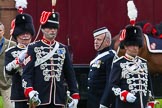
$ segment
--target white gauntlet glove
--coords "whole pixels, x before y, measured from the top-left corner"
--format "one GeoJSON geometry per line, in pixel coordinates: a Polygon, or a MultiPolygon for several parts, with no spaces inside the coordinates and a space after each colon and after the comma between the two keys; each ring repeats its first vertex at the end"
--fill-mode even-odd
{"type": "Polygon", "coordinates": [[[12,69],[16,69],[21,66],[19,65],[22,64],[26,56],[27,50],[23,50],[16,59],[11,62],[6,66],[6,70],[9,71],[11,71],[12,69]]]}
{"type": "Polygon", "coordinates": [[[72,101],[68,104],[68,108],[77,108],[78,100],[79,99],[72,99],[72,101]]]}
{"type": "Polygon", "coordinates": [[[39,106],[41,102],[38,96],[39,93],[37,91],[33,90],[30,92],[29,91],[30,104],[34,104],[35,106],[39,106]]]}
{"type": "Polygon", "coordinates": [[[105,106],[101,104],[100,104],[99,108],[109,108],[105,106]]]}
{"type": "Polygon", "coordinates": [[[127,102],[131,103],[135,102],[136,98],[136,96],[135,96],[131,93],[125,90],[121,92],[120,95],[120,99],[125,102],[127,101],[127,102]]]}
{"type": "Polygon", "coordinates": [[[136,98],[132,93],[128,93],[127,97],[126,98],[127,101],[131,103],[135,102],[136,98]]]}
{"type": "Polygon", "coordinates": [[[12,69],[16,69],[20,66],[18,62],[18,59],[16,59],[14,60],[7,65],[6,68],[7,71],[11,71],[12,69]]]}
{"type": "Polygon", "coordinates": [[[23,62],[27,54],[27,50],[24,50],[19,54],[18,59],[20,63],[24,63],[23,62]]]}

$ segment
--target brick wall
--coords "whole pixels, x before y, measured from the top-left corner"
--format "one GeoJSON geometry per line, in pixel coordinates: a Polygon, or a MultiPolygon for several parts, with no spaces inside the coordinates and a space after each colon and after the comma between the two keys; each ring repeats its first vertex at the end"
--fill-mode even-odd
{"type": "Polygon", "coordinates": [[[0,0],[0,20],[5,26],[5,37],[9,39],[10,37],[9,32],[10,34],[10,26],[11,22],[15,17],[17,13],[17,11],[15,7],[15,1],[13,0],[0,0]]]}

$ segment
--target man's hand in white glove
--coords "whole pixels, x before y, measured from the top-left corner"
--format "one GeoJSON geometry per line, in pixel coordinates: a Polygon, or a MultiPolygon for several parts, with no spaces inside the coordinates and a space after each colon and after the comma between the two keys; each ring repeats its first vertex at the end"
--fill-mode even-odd
{"type": "Polygon", "coordinates": [[[19,55],[18,57],[19,63],[23,63],[24,60],[27,54],[27,50],[23,50],[19,55]]]}
{"type": "Polygon", "coordinates": [[[16,69],[20,67],[19,63],[17,58],[11,62],[6,66],[6,70],[9,71],[13,70],[11,69],[16,69]]]}
{"type": "Polygon", "coordinates": [[[39,93],[37,91],[33,90],[30,92],[29,91],[30,104],[34,105],[33,104],[36,106],[39,106],[41,102],[38,96],[39,93]]]}
{"type": "Polygon", "coordinates": [[[99,108],[109,108],[103,105],[101,103],[99,108]]]}
{"type": "Polygon", "coordinates": [[[128,93],[127,97],[126,98],[127,101],[131,103],[135,102],[136,98],[132,93],[128,93]]]}
{"type": "Polygon", "coordinates": [[[68,108],[77,108],[78,100],[79,99],[71,99],[73,100],[69,103],[68,104],[68,108]]]}
{"type": "Polygon", "coordinates": [[[136,98],[136,96],[135,96],[131,93],[125,90],[121,92],[120,95],[120,99],[125,102],[127,101],[127,102],[131,103],[135,102],[136,98]]]}

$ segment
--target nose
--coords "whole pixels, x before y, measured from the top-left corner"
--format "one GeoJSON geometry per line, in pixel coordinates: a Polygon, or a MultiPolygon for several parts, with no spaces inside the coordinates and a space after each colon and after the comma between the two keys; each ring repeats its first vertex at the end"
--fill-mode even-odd
{"type": "Polygon", "coordinates": [[[94,39],[94,43],[97,43],[97,39],[94,39]]]}
{"type": "Polygon", "coordinates": [[[137,46],[132,47],[136,50],[140,47],[137,46]]]}
{"type": "Polygon", "coordinates": [[[51,32],[56,33],[57,31],[57,29],[53,28],[51,28],[51,32]]]}
{"type": "Polygon", "coordinates": [[[27,34],[26,32],[24,35],[25,37],[29,35],[27,34]]]}

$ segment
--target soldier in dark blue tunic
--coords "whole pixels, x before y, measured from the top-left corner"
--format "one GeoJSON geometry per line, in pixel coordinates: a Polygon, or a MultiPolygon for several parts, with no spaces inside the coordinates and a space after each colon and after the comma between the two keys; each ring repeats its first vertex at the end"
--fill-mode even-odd
{"type": "Polygon", "coordinates": [[[12,80],[11,95],[11,101],[15,103],[15,108],[28,108],[29,106],[27,104],[28,99],[26,98],[24,94],[24,90],[22,86],[22,81],[21,77],[22,73],[23,59],[25,58],[25,54],[27,46],[31,41],[32,40],[32,36],[34,36],[35,31],[32,19],[32,17],[28,14],[23,13],[16,16],[12,23],[14,23],[15,26],[14,26],[12,34],[13,38],[16,40],[17,44],[17,45],[6,50],[5,57],[5,70],[7,74],[12,76],[12,80]]]}
{"type": "MultiPolygon", "coordinates": [[[[106,108],[107,105],[107,107],[111,104],[107,102],[103,104],[105,97],[103,96],[109,92],[107,86],[109,82],[109,76],[111,68],[111,65],[114,58],[115,55],[116,57],[116,52],[110,48],[111,42],[111,36],[110,32],[105,26],[94,31],[93,36],[94,34],[94,47],[96,51],[98,51],[97,55],[90,63],[90,69],[88,79],[88,95],[87,104],[87,108],[95,108],[104,107],[106,108]]],[[[108,100],[109,102],[111,101],[109,100],[108,100]]]]}
{"type": "Polygon", "coordinates": [[[33,43],[28,46],[28,50],[27,52],[28,56],[25,61],[25,65],[23,74],[22,76],[23,86],[25,89],[25,93],[26,97],[29,97],[31,102],[35,105],[40,105],[36,108],[64,108],[66,104],[67,96],[67,88],[65,84],[67,83],[68,87],[69,92],[70,90],[70,95],[72,98],[72,104],[70,104],[70,108],[77,108],[77,104],[80,97],[78,92],[77,83],[74,70],[73,69],[72,64],[67,47],[67,46],[64,45],[55,40],[59,26],[59,14],[56,12],[47,12],[43,11],[41,17],[40,22],[41,20],[41,30],[43,34],[43,35],[42,39],[33,43]]]}
{"type": "Polygon", "coordinates": [[[115,105],[116,107],[114,108],[145,108],[147,104],[148,99],[152,96],[151,91],[151,84],[150,77],[147,66],[147,61],[144,59],[138,56],[137,57],[138,52],[143,45],[142,31],[140,27],[128,25],[123,31],[125,35],[123,36],[125,37],[121,45],[123,45],[124,46],[120,48],[125,48],[126,51],[125,56],[123,56],[114,61],[113,64],[112,70],[110,76],[110,84],[113,92],[116,97],[115,105]]]}

